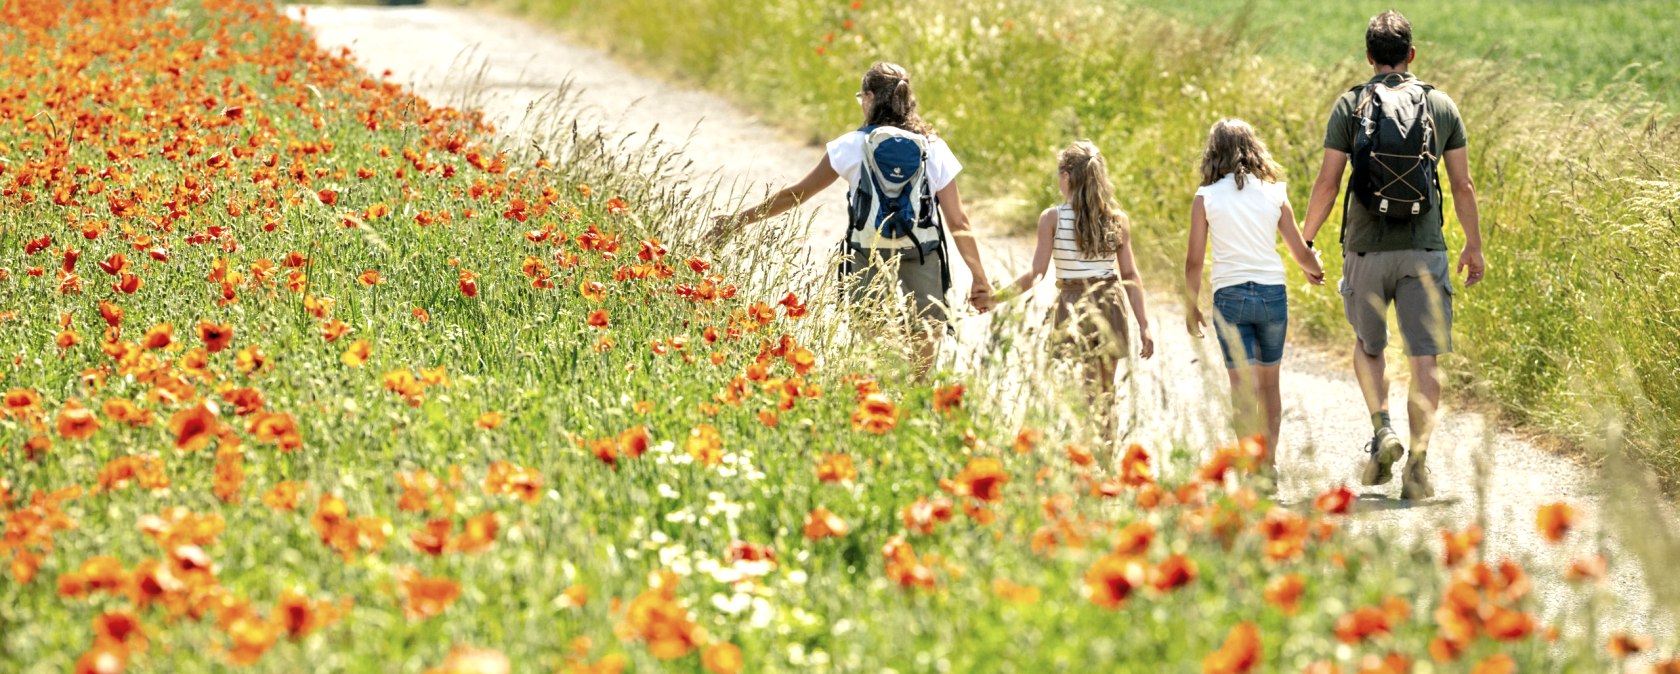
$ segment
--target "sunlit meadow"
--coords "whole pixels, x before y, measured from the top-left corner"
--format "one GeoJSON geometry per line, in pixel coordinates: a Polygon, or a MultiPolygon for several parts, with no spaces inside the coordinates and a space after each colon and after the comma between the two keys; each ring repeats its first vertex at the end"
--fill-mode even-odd
{"type": "MultiPolygon", "coordinates": [[[[1365,19],[1388,5],[1361,0],[1164,2],[1157,0],[930,0],[903,2],[852,0],[482,0],[546,18],[579,40],[735,98],[767,120],[824,141],[858,123],[853,94],[862,71],[877,58],[903,63],[910,70],[925,115],[965,161],[964,200],[976,202],[983,228],[1029,227],[1041,207],[1054,201],[1053,154],[1073,138],[1090,138],[1105,150],[1121,205],[1133,216],[1138,261],[1161,297],[1177,294],[1197,165],[1211,123],[1233,115],[1254,123],[1284,167],[1297,213],[1303,213],[1322,152],[1325,118],[1336,96],[1369,77],[1362,40],[1365,19]]],[[[1468,124],[1472,173],[1477,184],[1489,271],[1486,282],[1455,305],[1456,354],[1444,360],[1455,391],[1496,406],[1508,417],[1601,457],[1608,419],[1623,430],[1627,452],[1660,476],[1671,493],[1680,486],[1680,320],[1672,299],[1680,295],[1680,184],[1680,121],[1661,104],[1673,99],[1675,65],[1656,62],[1675,53],[1675,13],[1659,2],[1546,2],[1480,0],[1402,4],[1421,47],[1414,71],[1455,98],[1468,124]]],[[[1312,336],[1344,349],[1350,338],[1336,293],[1296,293],[1292,299],[1293,335],[1312,336]]],[[[1338,214],[1319,243],[1332,278],[1339,276],[1338,214]]],[[[1456,224],[1448,223],[1449,246],[1463,241],[1456,224]]]]}
{"type": "MultiPolygon", "coordinates": [[[[1600,671],[1639,651],[1673,647],[1629,634],[1591,636],[1590,615],[1539,615],[1529,571],[1598,593],[1605,560],[1590,555],[1553,569],[1482,557],[1477,527],[1430,536],[1431,546],[1396,546],[1343,533],[1353,494],[1340,488],[1287,508],[1258,497],[1246,484],[1260,446],[1233,438],[1221,448],[1124,447],[1117,457],[1079,443],[1049,405],[1022,415],[993,414],[977,383],[946,374],[913,384],[897,351],[854,341],[827,294],[757,261],[779,253],[772,245],[728,257],[687,244],[703,198],[643,170],[649,161],[581,133],[514,151],[474,113],[436,107],[316,46],[271,5],[242,0],[78,2],[8,0],[0,9],[0,383],[5,392],[0,431],[0,672],[177,672],[1066,671],[1600,671]]],[[[1546,536],[1567,543],[1577,514],[1563,503],[1534,514],[1546,536]]]]}

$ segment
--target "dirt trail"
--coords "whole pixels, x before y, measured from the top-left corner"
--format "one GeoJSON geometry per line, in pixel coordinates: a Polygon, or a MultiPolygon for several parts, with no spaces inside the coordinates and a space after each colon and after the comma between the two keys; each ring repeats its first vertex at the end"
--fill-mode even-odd
{"type": "MultiPolygon", "coordinates": [[[[371,73],[390,69],[394,80],[441,104],[473,103],[504,128],[516,127],[530,109],[570,80],[582,106],[580,123],[628,135],[653,133],[663,142],[685,147],[697,180],[717,179],[756,195],[801,177],[821,156],[821,148],[798,141],[722,98],[638,76],[599,51],[574,45],[553,33],[501,15],[454,8],[310,7],[305,20],[325,48],[348,46],[371,73]]],[[[1561,550],[1543,542],[1535,531],[1534,512],[1543,504],[1561,500],[1577,505],[1594,522],[1600,501],[1591,472],[1494,427],[1479,414],[1447,408],[1430,454],[1438,496],[1417,505],[1397,500],[1398,480],[1383,488],[1362,488],[1356,525],[1378,536],[1435,539],[1440,527],[1459,528],[1482,519],[1491,557],[1530,560],[1530,570],[1545,578],[1591,547],[1592,525],[1561,550]],[[1478,481],[1478,459],[1485,465],[1485,479],[1478,481]]],[[[1297,505],[1334,484],[1355,482],[1371,430],[1345,355],[1293,347],[1285,365],[1281,500],[1297,505]]],[[[1218,354],[1186,336],[1178,298],[1157,294],[1150,305],[1158,356],[1137,366],[1139,438],[1173,438],[1206,447],[1205,402],[1225,396],[1222,372],[1210,372],[1207,361],[1218,354]]],[[[1655,610],[1632,560],[1617,564],[1614,555],[1610,604],[1619,608],[1601,626],[1651,635],[1666,643],[1671,623],[1655,610]]],[[[833,187],[805,207],[813,217],[812,246],[828,246],[838,239],[844,206],[841,189],[833,187]]],[[[992,279],[1013,278],[1030,260],[1030,242],[993,237],[983,247],[992,279]]],[[[1582,609],[1579,596],[1568,587],[1543,582],[1539,588],[1549,622],[1582,609]]],[[[1405,429],[1404,380],[1392,388],[1396,428],[1405,429]]],[[[958,339],[983,338],[986,318],[964,320],[958,339]]],[[[956,293],[968,288],[968,277],[957,263],[956,293]]],[[[1290,292],[1332,292],[1328,289],[1292,288],[1290,292]]],[[[1180,246],[1181,242],[1147,242],[1139,245],[1180,246]]],[[[961,138],[950,142],[961,156],[961,138]]],[[[1474,290],[1460,296],[1474,302],[1474,290]]]]}

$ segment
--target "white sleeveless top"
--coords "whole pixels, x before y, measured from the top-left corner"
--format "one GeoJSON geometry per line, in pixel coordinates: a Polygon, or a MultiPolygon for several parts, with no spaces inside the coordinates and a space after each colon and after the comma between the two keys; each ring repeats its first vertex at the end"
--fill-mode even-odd
{"type": "Polygon", "coordinates": [[[1287,279],[1284,264],[1277,250],[1278,224],[1283,206],[1288,199],[1285,183],[1270,183],[1247,175],[1242,189],[1238,189],[1233,174],[1226,174],[1219,182],[1199,188],[1195,194],[1202,197],[1208,224],[1212,262],[1210,273],[1213,290],[1249,282],[1265,285],[1285,285],[1287,279]]]}
{"type": "Polygon", "coordinates": [[[1073,208],[1068,204],[1063,204],[1058,207],[1058,222],[1053,243],[1053,258],[1057,279],[1085,279],[1117,275],[1115,255],[1108,255],[1089,259],[1078,251],[1074,230],[1075,221],[1073,208]]]}

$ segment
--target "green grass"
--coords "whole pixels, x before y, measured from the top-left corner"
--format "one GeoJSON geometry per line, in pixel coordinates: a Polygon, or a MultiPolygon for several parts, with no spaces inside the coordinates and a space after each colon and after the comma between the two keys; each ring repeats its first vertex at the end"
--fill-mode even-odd
{"type": "Polygon", "coordinates": [[[1606,86],[1634,79],[1670,108],[1680,101],[1680,12],[1667,0],[1580,1],[1558,0],[1478,0],[1397,4],[1364,0],[1327,0],[1319,2],[1293,2],[1286,0],[1212,0],[1200,2],[1169,2],[1162,0],[1114,0],[1120,5],[1151,9],[1196,25],[1231,26],[1258,47],[1262,55],[1300,62],[1325,64],[1364,63],[1364,27],[1370,17],[1389,8],[1399,9],[1413,23],[1420,70],[1428,71],[1443,63],[1482,58],[1499,68],[1510,68],[1522,78],[1560,96],[1592,98],[1606,86]]]}
{"type": "MultiPolygon", "coordinates": [[[[1082,467],[1065,448],[1082,420],[1048,405],[995,400],[981,378],[959,405],[934,409],[954,380],[907,384],[905,359],[873,340],[852,340],[822,288],[799,287],[770,243],[726,259],[685,242],[704,199],[659,179],[660,158],[624,153],[589,135],[538,138],[541,154],[509,150],[471,115],[434,107],[323,52],[267,5],[234,1],[97,3],[8,2],[0,10],[0,78],[9,88],[0,115],[0,328],[6,408],[0,423],[0,672],[68,672],[81,654],[120,647],[96,640],[92,622],[105,613],[137,618],[145,637],[125,646],[128,672],[422,672],[460,644],[496,650],[519,672],[573,671],[619,657],[636,671],[701,671],[695,652],[656,653],[632,626],[651,604],[676,623],[694,622],[696,645],[736,644],[749,671],[1194,671],[1240,621],[1259,628],[1258,668],[1295,671],[1323,659],[1351,669],[1363,656],[1395,652],[1424,660],[1451,573],[1427,547],[1343,534],[1342,516],[1257,501],[1236,476],[1196,476],[1205,448],[1157,448],[1152,473],[1099,498],[1091,482],[1113,478],[1082,467]],[[1149,578],[1176,554],[1196,565],[1182,588],[1139,589],[1120,607],[1102,607],[1088,598],[1087,572],[1120,560],[1149,578]],[[459,534],[467,517],[489,514],[499,525],[484,550],[428,554],[420,543],[435,520],[459,534]],[[275,605],[291,591],[347,609],[338,619],[289,637],[275,605]],[[404,616],[409,573],[444,579],[461,593],[432,617],[404,616]],[[1395,594],[1409,608],[1385,634],[1335,636],[1337,624],[1395,594]],[[879,382],[896,426],[876,434],[854,423],[867,382],[879,382]],[[651,438],[648,454],[602,462],[595,442],[643,426],[651,438]],[[914,532],[900,514],[922,497],[952,499],[952,519],[914,532]],[[527,468],[538,481],[525,500],[488,485],[499,461],[527,468]],[[76,574],[102,555],[122,567],[112,589],[78,592],[76,574]],[[297,447],[281,447],[251,422],[271,412],[296,419],[297,447]],[[851,531],[814,541],[803,532],[814,507],[832,508],[851,531]],[[1298,611],[1265,599],[1264,585],[1293,573],[1305,584],[1298,611]],[[818,479],[821,454],[852,456],[858,474],[838,483],[818,479]],[[96,264],[121,253],[144,284],[130,294],[96,264]],[[740,286],[733,298],[687,292],[707,282],[689,260],[713,257],[715,284],[740,286]],[[964,471],[990,462],[1009,480],[964,496],[964,471]],[[733,565],[728,554],[738,541],[774,549],[775,565],[733,565]],[[269,506],[262,497],[285,480],[303,487],[295,512],[269,506]],[[191,514],[225,525],[171,536],[156,524],[191,514]],[[415,502],[402,481],[423,469],[440,478],[437,491],[415,502]],[[803,319],[771,304],[794,284],[812,303],[803,319]],[[334,498],[365,525],[356,538],[323,514],[334,498]],[[1159,533],[1122,555],[1118,530],[1144,522],[1159,533]],[[409,372],[442,372],[446,380],[406,393],[392,387],[409,372]],[[194,333],[201,320],[229,325],[226,350],[194,333]],[[114,469],[142,456],[159,470],[126,480],[114,469]],[[1038,445],[1015,449],[1018,421],[1045,432],[1038,445]],[[664,238],[670,274],[638,252],[664,238]],[[882,554],[898,535],[915,546],[912,559],[882,554]],[[1000,579],[1037,591],[1033,601],[997,590],[1000,579]],[[201,443],[185,423],[216,409],[201,443]],[[676,585],[650,590],[653,571],[677,572],[676,585]],[[238,638],[249,640],[251,663],[231,665],[238,638]],[[123,310],[119,331],[101,315],[102,301],[123,310]],[[710,448],[727,458],[716,466],[689,459],[710,448]],[[125,422],[118,400],[152,416],[125,422]],[[100,425],[77,431],[78,405],[100,425]],[[476,272],[476,294],[463,289],[461,271],[476,272]],[[345,359],[365,339],[369,360],[345,359]],[[351,331],[329,342],[334,318],[351,331]]],[[[1461,664],[1508,652],[1525,671],[1607,669],[1591,611],[1539,618],[1566,629],[1562,641],[1470,639],[1461,664]]],[[[1536,600],[1514,590],[1469,608],[1536,612],[1536,600]]]]}
{"type": "MultiPolygon", "coordinates": [[[[1321,156],[1324,119],[1335,97],[1370,74],[1363,62],[1350,59],[1303,62],[1287,50],[1321,36],[1199,25],[1140,8],[1067,2],[939,0],[908,5],[787,0],[592,3],[573,0],[519,0],[507,4],[538,14],[615,53],[732,96],[770,119],[824,140],[860,123],[852,94],[861,72],[877,59],[900,61],[911,69],[924,112],[965,162],[964,192],[996,226],[1025,227],[1036,210],[1054,202],[1054,152],[1074,138],[1093,138],[1107,155],[1122,205],[1134,218],[1140,262],[1159,289],[1176,288],[1198,158],[1210,123],[1223,116],[1241,116],[1256,124],[1287,171],[1299,213],[1321,156]]],[[[1467,119],[1490,272],[1482,286],[1458,295],[1453,390],[1476,389],[1515,419],[1582,446],[1598,447],[1609,419],[1625,426],[1630,449],[1670,486],[1680,483],[1675,424],[1680,412],[1680,318],[1672,298],[1680,295],[1680,248],[1674,244],[1680,126],[1634,83],[1621,82],[1575,97],[1558,97],[1532,86],[1536,66],[1508,67],[1509,61],[1455,58],[1424,61],[1418,71],[1454,97],[1467,119]]],[[[1298,333],[1343,344],[1349,335],[1334,291],[1294,293],[1298,333]]],[[[1454,20],[1456,26],[1502,26],[1498,3],[1472,3],[1454,20]]],[[[1331,279],[1339,275],[1339,256],[1333,244],[1325,248],[1331,279]]],[[[1622,39],[1609,30],[1594,30],[1595,43],[1622,39]]],[[[1463,238],[1450,220],[1447,241],[1456,248],[1463,238]]],[[[1461,49],[1480,49],[1465,37],[1461,49]]]]}

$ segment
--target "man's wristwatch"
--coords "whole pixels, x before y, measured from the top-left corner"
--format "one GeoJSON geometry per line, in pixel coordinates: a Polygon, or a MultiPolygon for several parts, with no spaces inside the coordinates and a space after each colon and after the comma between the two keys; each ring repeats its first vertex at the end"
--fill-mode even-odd
{"type": "Polygon", "coordinates": [[[1314,243],[1312,239],[1308,239],[1304,242],[1309,249],[1314,249],[1314,243]]]}

